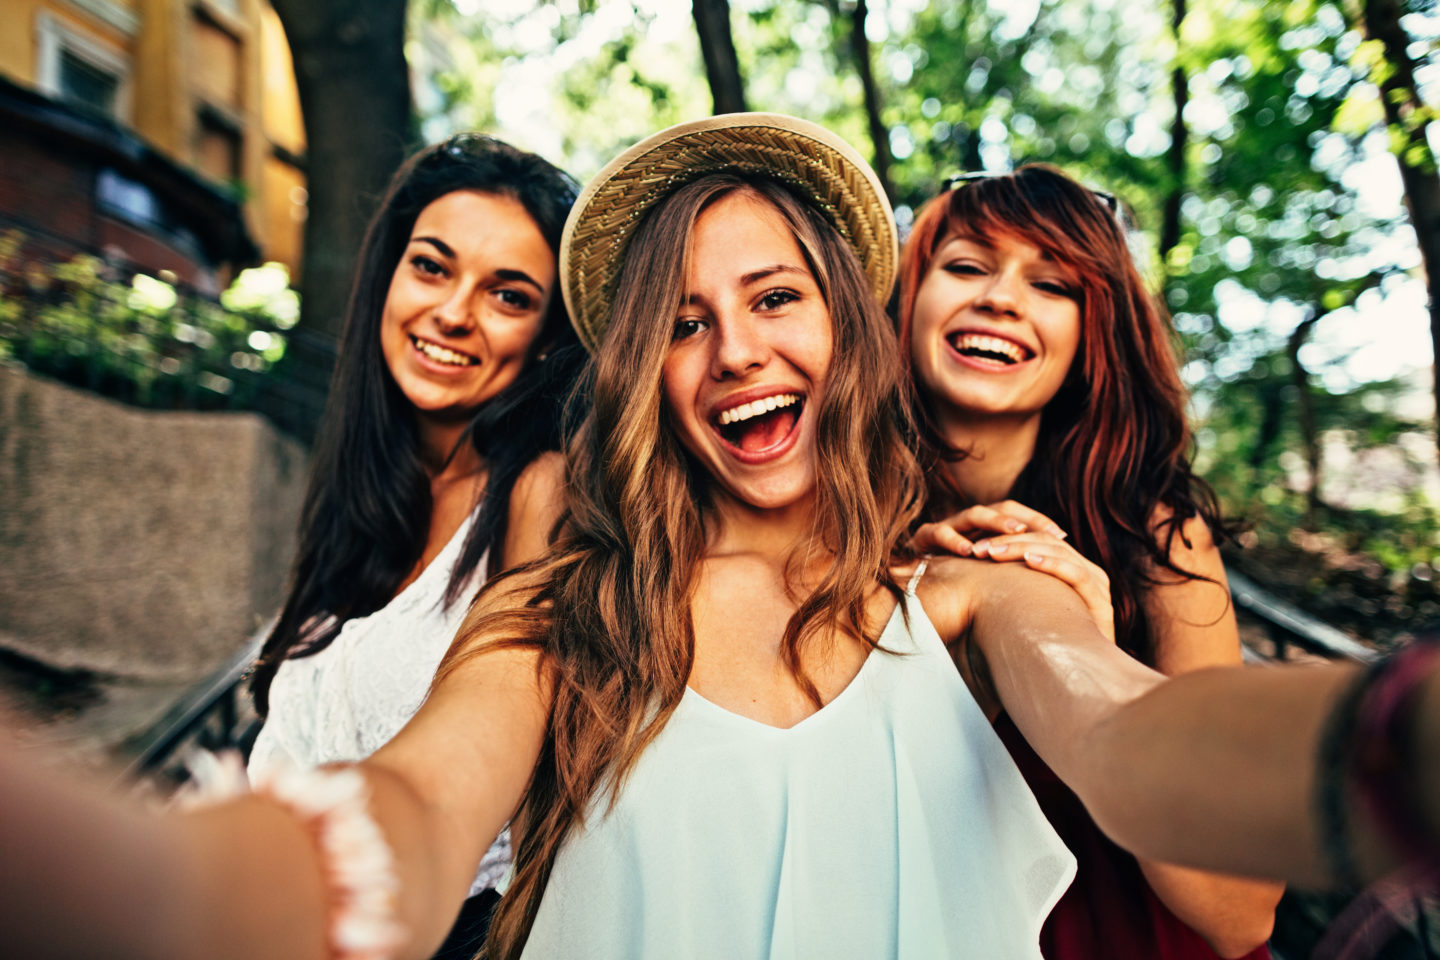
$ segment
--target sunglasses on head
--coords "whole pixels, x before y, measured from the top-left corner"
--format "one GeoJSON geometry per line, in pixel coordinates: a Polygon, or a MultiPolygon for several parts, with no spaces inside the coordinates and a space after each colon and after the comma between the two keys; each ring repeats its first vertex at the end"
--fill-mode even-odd
{"type": "MultiPolygon", "coordinates": [[[[941,191],[945,192],[962,188],[970,183],[1007,175],[985,172],[968,172],[952,175],[942,181],[941,191]]],[[[1104,191],[1087,188],[1091,194],[1107,208],[1112,215],[1119,216],[1121,211],[1118,198],[1114,194],[1104,191]]]]}

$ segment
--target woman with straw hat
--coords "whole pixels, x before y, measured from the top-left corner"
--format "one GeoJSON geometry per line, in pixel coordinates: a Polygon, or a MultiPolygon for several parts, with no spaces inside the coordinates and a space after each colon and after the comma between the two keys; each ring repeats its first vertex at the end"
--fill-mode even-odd
{"type": "MultiPolygon", "coordinates": [[[[1343,759],[1366,748],[1371,727],[1413,733],[1415,753],[1385,769],[1392,812],[1429,811],[1440,790],[1425,761],[1440,759],[1440,673],[1426,657],[1405,658],[1344,695],[1350,670],[1216,671],[1166,682],[1100,636],[1069,587],[1028,570],[955,558],[916,563],[901,545],[919,504],[920,476],[905,441],[894,337],[876,302],[889,288],[896,249],[883,196],[855,151],[824,130],[791,118],[738,114],[671,129],[622,154],[581,196],[563,242],[566,299],[592,359],[593,407],[567,449],[570,521],[546,557],[487,584],[418,715],[392,743],[356,768],[281,775],[249,797],[171,823],[138,822],[5,769],[0,843],[49,877],[41,897],[19,882],[0,889],[23,912],[88,891],[71,870],[116,861],[135,879],[123,891],[101,874],[108,955],[422,957],[439,940],[485,846],[513,813],[516,862],[485,955],[496,957],[1036,957],[1038,924],[1073,868],[984,718],[1001,707],[1119,840],[1156,856],[1315,880],[1327,875],[1315,840],[1349,787],[1373,783],[1343,759]],[[116,931],[116,910],[164,908],[161,929],[116,931]],[[1319,813],[1310,807],[1318,741],[1338,700],[1340,720],[1324,743],[1319,813]],[[1253,787],[1243,804],[1224,786],[1243,778],[1253,787]]],[[[1371,877],[1390,861],[1374,827],[1392,821],[1366,807],[1326,847],[1345,871],[1371,877]]],[[[45,927],[33,917],[0,923],[11,939],[41,928],[71,956],[89,931],[45,927]]],[[[1429,813],[1403,823],[1416,841],[1440,840],[1440,824],[1429,813]]]]}

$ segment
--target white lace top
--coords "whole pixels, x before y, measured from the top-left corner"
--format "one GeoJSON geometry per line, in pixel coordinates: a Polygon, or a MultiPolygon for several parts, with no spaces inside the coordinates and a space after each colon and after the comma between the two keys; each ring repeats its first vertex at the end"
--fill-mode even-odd
{"type": "MultiPolygon", "coordinates": [[[[464,522],[438,556],[386,606],[371,615],[348,620],[328,647],[312,656],[287,660],[281,665],[270,688],[268,718],[254,745],[248,768],[254,773],[277,765],[306,766],[361,760],[376,751],[397,734],[423,703],[433,675],[468,610],[469,601],[482,583],[486,560],[482,558],[465,592],[448,610],[443,603],[444,592],[474,516],[464,522]]],[[[511,860],[508,830],[504,830],[482,860],[471,893],[496,885],[511,860]]]]}

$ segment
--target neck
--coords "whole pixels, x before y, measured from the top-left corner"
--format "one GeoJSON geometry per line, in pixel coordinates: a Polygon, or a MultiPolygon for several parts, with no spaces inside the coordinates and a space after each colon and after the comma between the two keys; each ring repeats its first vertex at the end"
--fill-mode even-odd
{"type": "Polygon", "coordinates": [[[418,435],[421,459],[433,485],[444,485],[475,475],[483,469],[483,463],[473,444],[467,441],[462,443],[467,423],[462,422],[437,421],[422,417],[418,419],[418,435]]]}
{"type": "Polygon", "coordinates": [[[986,505],[1009,497],[1019,476],[1034,456],[1040,425],[1040,415],[1027,415],[1023,417],[947,417],[940,425],[941,436],[949,447],[966,452],[964,457],[952,462],[943,462],[940,467],[964,501],[986,505]]]}
{"type": "Polygon", "coordinates": [[[707,554],[712,557],[740,554],[758,555],[784,564],[796,549],[811,541],[816,557],[824,552],[821,543],[821,533],[815,511],[815,497],[813,493],[794,503],[781,508],[760,509],[740,501],[721,491],[714,495],[712,517],[707,533],[707,554]]]}

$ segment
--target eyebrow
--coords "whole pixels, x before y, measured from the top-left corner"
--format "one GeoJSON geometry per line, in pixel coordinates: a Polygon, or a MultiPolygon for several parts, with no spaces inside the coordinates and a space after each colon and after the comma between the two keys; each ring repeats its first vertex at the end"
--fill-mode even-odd
{"type": "Polygon", "coordinates": [[[794,265],[780,263],[758,269],[742,275],[740,279],[742,285],[748,285],[780,273],[790,273],[810,277],[809,271],[794,265]]]}
{"type": "MultiPolygon", "coordinates": [[[[739,279],[740,285],[744,287],[778,274],[793,274],[808,278],[812,276],[808,270],[791,264],[780,263],[760,268],[743,274],[739,279]]],[[[686,294],[682,299],[682,305],[694,304],[700,298],[694,294],[686,294]]]]}
{"type": "MultiPolygon", "coordinates": [[[[984,248],[993,252],[995,248],[994,244],[986,237],[980,234],[960,233],[954,233],[949,236],[942,246],[959,241],[968,242],[984,248]]],[[[1040,248],[1040,260],[1060,265],[1058,261],[1050,251],[1040,248]]]]}
{"type": "Polygon", "coordinates": [[[454,250],[447,244],[443,241],[435,237],[428,236],[412,237],[410,243],[424,242],[430,244],[434,247],[443,255],[452,259],[456,257],[454,250]]]}
{"type": "MultiPolygon", "coordinates": [[[[511,268],[499,268],[494,273],[498,279],[509,282],[522,282],[530,285],[543,294],[545,290],[544,286],[524,271],[511,268]]],[[[425,242],[431,245],[444,256],[451,259],[456,259],[457,255],[451,247],[439,238],[428,236],[421,236],[411,238],[411,243],[425,242]]]]}
{"type": "Polygon", "coordinates": [[[536,280],[522,270],[505,268],[495,270],[495,276],[499,279],[512,282],[522,282],[531,285],[538,291],[544,294],[544,287],[536,280]]]}

